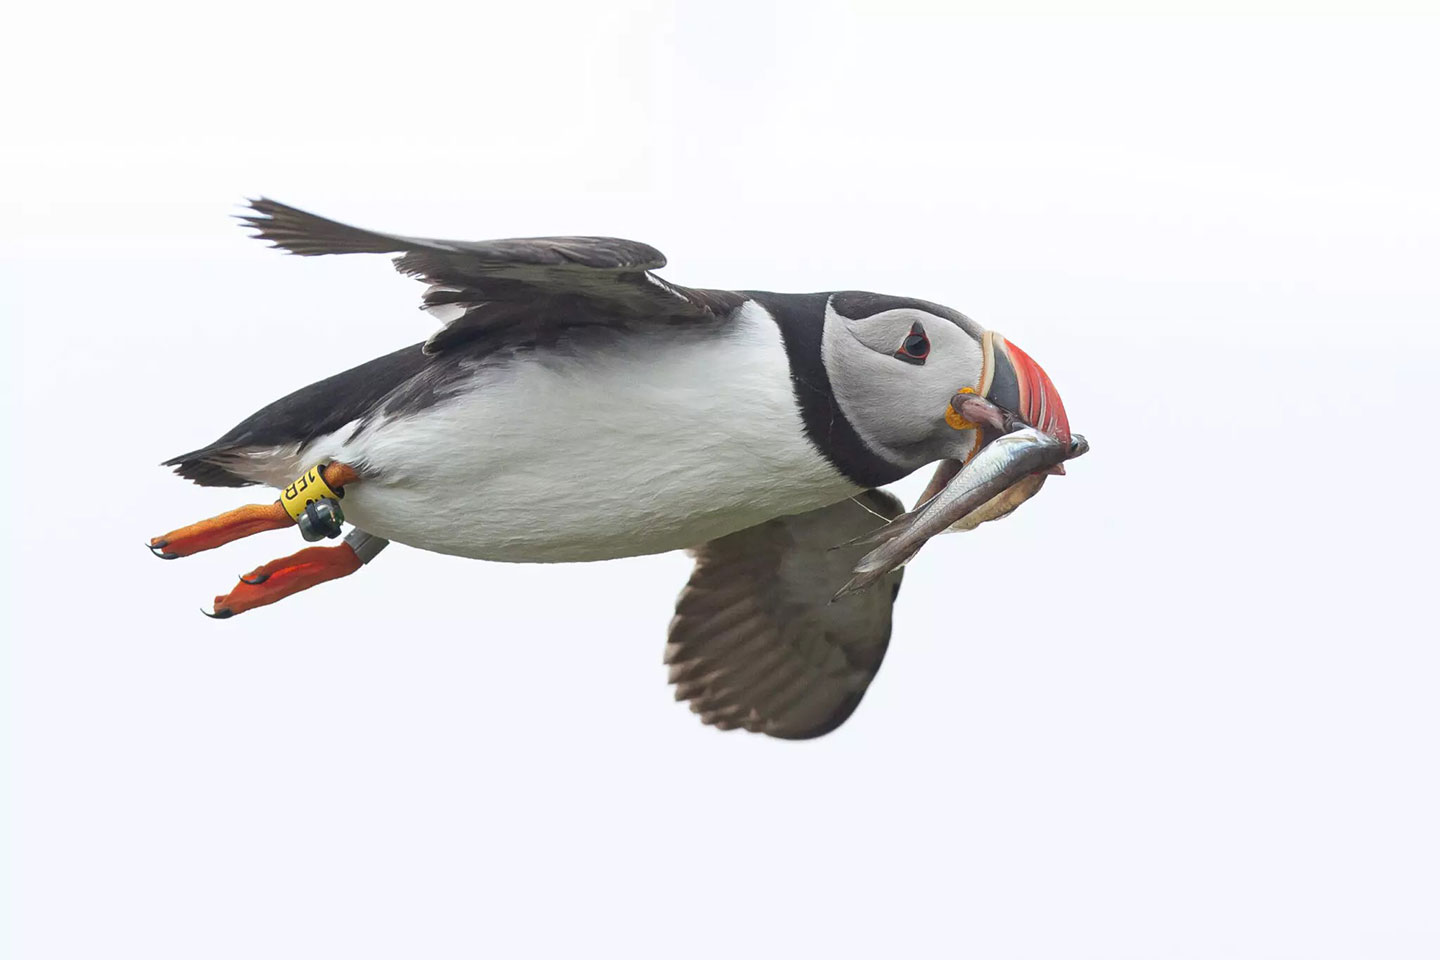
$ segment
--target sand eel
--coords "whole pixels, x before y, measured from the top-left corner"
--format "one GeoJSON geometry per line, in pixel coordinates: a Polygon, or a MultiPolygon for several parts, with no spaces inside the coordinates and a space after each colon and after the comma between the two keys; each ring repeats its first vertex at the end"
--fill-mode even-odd
{"type": "Polygon", "coordinates": [[[443,325],[428,339],[314,384],[268,405],[207,446],[166,462],[180,475],[206,486],[268,485],[282,491],[274,504],[243,507],[151,540],[150,549],[165,559],[186,556],[265,530],[297,526],[308,541],[334,538],[353,525],[342,544],[310,547],[249,573],[213,606],[212,617],[230,617],[360,569],[390,541],[447,554],[511,562],[590,561],[688,548],[697,560],[672,622],[666,654],[677,695],[710,724],[792,738],[815,737],[843,723],[859,702],[884,657],[903,564],[937,528],[1007,514],[1067,457],[1083,451],[1050,378],[1024,351],[955,310],[922,300],[860,292],[789,294],[685,288],[657,277],[664,255],[644,243],[597,236],[462,242],[393,235],[358,229],[261,198],[243,219],[258,237],[294,254],[397,253],[396,269],[428,283],[422,306],[443,325]],[[957,487],[971,482],[965,466],[989,443],[1028,427],[1046,450],[987,470],[985,495],[957,487]],[[923,510],[907,514],[892,496],[874,489],[939,461],[923,510]],[[835,595],[862,573],[866,589],[835,595]],[[941,515],[950,503],[965,503],[965,516],[941,515]],[[907,526],[923,514],[924,531],[907,526]]]}

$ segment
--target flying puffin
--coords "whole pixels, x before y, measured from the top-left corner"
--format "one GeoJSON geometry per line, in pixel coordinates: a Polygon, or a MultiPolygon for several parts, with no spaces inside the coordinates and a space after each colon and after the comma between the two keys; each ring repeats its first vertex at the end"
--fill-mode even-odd
{"type": "Polygon", "coordinates": [[[339,545],[310,547],[247,573],[208,615],[227,618],[360,569],[391,540],[440,553],[507,562],[589,561],[688,549],[696,561],[671,623],[665,657],[676,692],[706,724],[797,739],[823,735],[849,718],[882,663],[905,561],[939,528],[966,527],[1007,514],[1084,447],[1048,375],[1021,349],[953,309],[917,299],[854,291],[804,294],[693,289],[657,277],[666,257],[646,243],[603,237],[556,237],[463,242],[384,234],[346,225],[261,198],[241,218],[258,238],[299,256],[396,252],[395,268],[428,284],[422,306],[443,325],[427,339],[310,385],[264,407],[209,445],[164,462],[182,476],[204,486],[267,485],[282,492],[273,504],[243,507],[152,539],[147,546],[163,559],[187,556],[265,530],[297,525],[308,541],[340,536],[343,521],[354,527],[339,545]],[[934,479],[912,513],[879,487],[939,461],[934,479]],[[1029,456],[980,467],[977,456],[1004,439],[1029,456]]]}

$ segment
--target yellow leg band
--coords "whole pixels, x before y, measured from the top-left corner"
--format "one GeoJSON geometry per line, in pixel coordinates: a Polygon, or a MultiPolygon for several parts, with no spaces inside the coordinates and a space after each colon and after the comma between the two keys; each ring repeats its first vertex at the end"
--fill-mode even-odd
{"type": "Polygon", "coordinates": [[[321,465],[316,465],[281,491],[280,502],[288,514],[298,523],[308,504],[326,499],[338,501],[343,495],[332,490],[325,482],[321,474],[321,465]]]}

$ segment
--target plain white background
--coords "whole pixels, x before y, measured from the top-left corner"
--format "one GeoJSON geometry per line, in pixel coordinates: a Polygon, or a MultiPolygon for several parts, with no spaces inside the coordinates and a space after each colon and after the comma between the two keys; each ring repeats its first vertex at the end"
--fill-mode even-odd
{"type": "Polygon", "coordinates": [[[1440,344],[1437,21],[1423,18],[960,14],[941,4],[610,3],[573,5],[30,5],[6,16],[0,137],[5,357],[6,955],[17,959],[506,956],[1432,957],[1440,955],[1435,589],[1436,351],[1440,344]],[[706,729],[670,698],[659,656],[673,598],[689,570],[681,554],[571,567],[489,565],[393,548],[361,574],[223,624],[197,612],[239,572],[299,545],[275,533],[177,564],[151,559],[144,539],[260,495],[193,488],[156,467],[288,390],[428,335],[417,292],[380,258],[287,259],[247,239],[226,216],[260,193],[363,225],[443,237],[603,233],[657,244],[679,283],[779,290],[868,289],[944,301],[1009,335],[1047,367],[1094,451],[1008,521],[933,542],[910,568],[887,663],[855,718],[826,739],[795,744],[706,729]]]}

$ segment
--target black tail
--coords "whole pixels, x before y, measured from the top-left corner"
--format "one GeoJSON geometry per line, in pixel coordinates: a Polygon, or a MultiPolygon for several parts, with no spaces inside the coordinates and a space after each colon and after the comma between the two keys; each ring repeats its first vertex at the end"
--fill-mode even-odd
{"type": "Polygon", "coordinates": [[[161,466],[174,467],[176,474],[201,486],[224,487],[243,487],[258,483],[238,475],[223,465],[224,455],[233,449],[216,444],[165,461],[161,466]]]}

